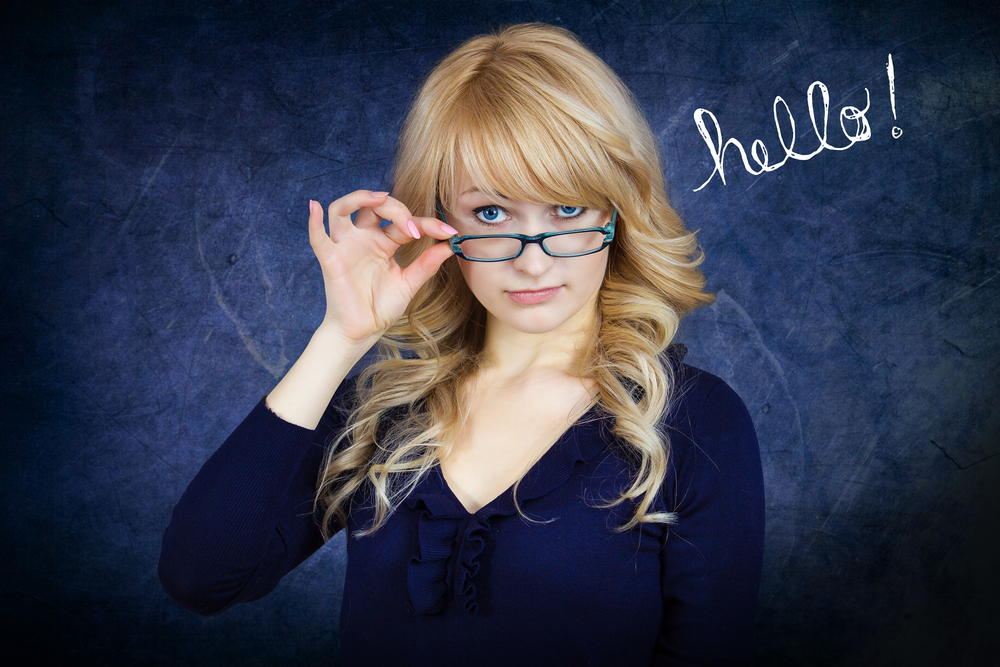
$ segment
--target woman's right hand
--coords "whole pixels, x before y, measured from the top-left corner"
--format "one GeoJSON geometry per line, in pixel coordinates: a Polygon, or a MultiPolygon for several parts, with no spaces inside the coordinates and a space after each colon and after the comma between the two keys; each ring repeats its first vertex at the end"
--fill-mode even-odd
{"type": "Polygon", "coordinates": [[[309,233],[310,243],[322,269],[327,300],[327,310],[322,327],[330,328],[350,343],[370,347],[404,312],[415,293],[439,268],[452,253],[448,243],[438,243],[426,249],[414,262],[404,269],[395,262],[394,254],[400,246],[424,235],[443,240],[455,234],[455,230],[434,218],[414,218],[403,203],[385,194],[359,190],[338,199],[329,206],[329,234],[325,231],[323,209],[316,201],[310,201],[309,233]],[[392,221],[391,225],[380,227],[381,219],[392,221]],[[350,216],[357,211],[353,224],[350,216]]]}

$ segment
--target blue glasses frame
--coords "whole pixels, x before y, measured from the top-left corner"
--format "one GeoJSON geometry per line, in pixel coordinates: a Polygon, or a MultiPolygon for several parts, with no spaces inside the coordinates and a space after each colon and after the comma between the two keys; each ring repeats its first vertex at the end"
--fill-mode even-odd
{"type": "MultiPolygon", "coordinates": [[[[584,256],[602,251],[610,244],[614,237],[617,209],[613,208],[612,216],[608,223],[602,227],[593,227],[574,230],[544,233],[532,236],[517,234],[499,234],[454,236],[449,239],[450,246],[454,254],[467,261],[478,262],[496,262],[513,260],[520,256],[528,244],[538,244],[544,253],[554,258],[564,258],[584,256]],[[496,258],[475,258],[466,256],[461,249],[461,243],[468,239],[505,238],[518,240],[521,245],[517,253],[506,257],[496,258]],[[578,253],[563,254],[550,252],[544,245],[544,241],[550,237],[589,232],[601,232],[605,234],[604,240],[598,248],[578,253]]],[[[443,221],[447,223],[441,204],[437,201],[437,207],[443,221]]]]}

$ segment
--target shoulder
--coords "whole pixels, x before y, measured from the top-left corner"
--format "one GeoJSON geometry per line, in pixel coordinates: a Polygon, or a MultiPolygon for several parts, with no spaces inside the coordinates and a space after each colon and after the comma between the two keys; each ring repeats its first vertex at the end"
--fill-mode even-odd
{"type": "Polygon", "coordinates": [[[730,409],[739,412],[746,412],[745,405],[737,393],[721,378],[709,372],[683,362],[688,350],[684,344],[674,343],[669,345],[661,356],[661,361],[673,379],[674,386],[668,408],[668,413],[679,409],[687,413],[702,411],[706,406],[718,409],[730,409]]]}
{"type": "Polygon", "coordinates": [[[674,387],[666,413],[666,427],[672,430],[678,430],[687,434],[707,436],[724,431],[732,435],[752,436],[756,440],[752,419],[744,402],[734,389],[719,377],[705,370],[671,359],[674,387]]]}
{"type": "Polygon", "coordinates": [[[696,489],[718,493],[727,488],[731,492],[751,492],[755,495],[762,495],[762,474],[759,446],[752,418],[744,402],[732,387],[716,375],[680,362],[674,364],[675,389],[664,420],[664,431],[670,442],[670,470],[668,486],[674,486],[677,502],[686,497],[691,501],[699,494],[696,489]]]}

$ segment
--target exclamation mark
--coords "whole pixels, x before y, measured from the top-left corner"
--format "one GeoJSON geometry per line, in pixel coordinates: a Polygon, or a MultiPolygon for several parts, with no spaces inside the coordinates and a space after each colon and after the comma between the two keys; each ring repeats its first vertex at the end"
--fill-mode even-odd
{"type": "MultiPolygon", "coordinates": [[[[887,70],[889,81],[889,85],[891,104],[894,120],[897,119],[895,104],[894,71],[892,57],[889,53],[887,66],[887,70]]],[[[895,125],[892,129],[892,136],[897,139],[902,135],[902,129],[895,125]]]]}

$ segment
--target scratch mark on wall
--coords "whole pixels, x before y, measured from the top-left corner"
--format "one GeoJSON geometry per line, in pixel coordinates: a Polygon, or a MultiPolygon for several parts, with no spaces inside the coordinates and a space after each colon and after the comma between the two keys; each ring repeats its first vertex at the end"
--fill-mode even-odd
{"type": "Polygon", "coordinates": [[[748,186],[744,189],[744,193],[750,189],[756,185],[763,177],[763,175],[760,175],[748,186]]]}
{"type": "Polygon", "coordinates": [[[832,266],[854,262],[868,262],[887,258],[900,257],[931,260],[947,264],[957,264],[963,267],[969,266],[967,261],[952,254],[916,248],[900,248],[857,252],[833,257],[827,263],[832,266]]]}
{"type": "Polygon", "coordinates": [[[943,312],[945,308],[954,302],[967,297],[975,291],[996,279],[999,274],[1000,276],[1000,271],[997,271],[975,285],[967,286],[957,292],[955,295],[943,302],[939,308],[939,312],[943,312]]]}
{"type": "MultiPolygon", "coordinates": [[[[813,536],[805,550],[808,551],[820,535],[825,534],[825,528],[831,518],[840,511],[840,507],[849,491],[854,489],[859,475],[866,466],[878,442],[878,437],[877,435],[872,438],[871,443],[865,455],[855,468],[854,472],[850,480],[844,484],[842,490],[833,507],[827,515],[822,524],[813,536]]],[[[850,502],[847,507],[844,511],[849,510],[850,502]]]]}
{"type": "Polygon", "coordinates": [[[69,227],[67,223],[61,219],[58,215],[37,196],[26,201],[0,212],[0,216],[2,216],[28,205],[34,203],[38,204],[41,207],[58,223],[65,228],[69,227]]]}
{"type": "Polygon", "coordinates": [[[980,115],[970,118],[958,121],[955,127],[958,128],[963,125],[981,120],[985,118],[991,117],[1000,114],[1000,110],[995,109],[986,112],[980,115]]]}
{"type": "MultiPolygon", "coordinates": [[[[745,309],[724,291],[720,290],[716,295],[716,304],[713,308],[724,305],[731,307],[739,316],[741,320],[741,328],[750,334],[751,341],[773,368],[776,373],[784,393],[794,412],[796,429],[801,446],[805,448],[805,441],[800,412],[796,401],[788,385],[788,381],[781,363],[765,344],[758,328],[745,309]]],[[[731,358],[727,358],[730,368],[730,378],[736,377],[731,358]]],[[[721,338],[722,334],[718,327],[718,315],[716,321],[716,332],[721,338]]]]}
{"type": "MultiPolygon", "coordinates": [[[[802,334],[816,282],[816,274],[818,269],[820,250],[822,246],[820,242],[822,238],[824,226],[820,225],[817,235],[815,249],[812,260],[812,264],[808,281],[808,288],[804,302],[797,323],[793,329],[789,331],[786,337],[790,337],[794,331],[796,334],[796,345],[800,344],[802,338],[802,334]]],[[[820,222],[824,224],[824,215],[825,207],[820,207],[820,222]]],[[[821,173],[825,182],[826,168],[821,173]]]]}
{"type": "Polygon", "coordinates": [[[133,557],[133,562],[138,563],[139,561],[135,546],[134,537],[128,523],[120,498],[118,491],[117,484],[111,471],[107,466],[105,466],[112,488],[123,526],[128,537],[133,557]]]}
{"type": "Polygon", "coordinates": [[[787,59],[795,49],[799,47],[799,40],[793,40],[792,44],[789,44],[785,52],[780,55],[769,62],[763,69],[769,68],[787,59]]]}
{"type": "Polygon", "coordinates": [[[1000,455],[1000,451],[993,454],[988,455],[974,462],[964,466],[960,464],[941,446],[933,440],[930,440],[931,444],[941,451],[943,455],[957,467],[961,470],[965,470],[970,468],[994,457],[1000,455]]]}
{"type": "MultiPolygon", "coordinates": [[[[148,329],[146,333],[148,339],[157,338],[164,339],[165,337],[160,334],[157,329],[137,303],[133,301],[133,312],[137,314],[139,318],[144,321],[148,329]]],[[[165,341],[156,346],[171,355],[178,366],[182,365],[181,359],[179,358],[174,349],[167,341],[165,341]]],[[[150,346],[146,345],[146,352],[148,352],[150,346]]],[[[157,368],[154,364],[153,368],[157,368]]]]}
{"type": "Polygon", "coordinates": [[[214,299],[227,318],[232,322],[245,348],[255,361],[276,379],[281,379],[288,364],[283,345],[281,353],[277,362],[273,363],[265,359],[251,335],[245,322],[239,318],[226,301],[214,273],[208,263],[205,253],[199,226],[196,219],[194,223],[198,253],[202,264],[209,279],[214,299]]]}
{"type": "Polygon", "coordinates": [[[157,177],[166,161],[172,153],[179,139],[179,135],[163,156],[151,175],[144,185],[137,198],[128,212],[121,226],[120,233],[126,233],[129,224],[135,212],[142,202],[149,187],[157,177]]]}
{"type": "Polygon", "coordinates": [[[73,382],[73,386],[77,389],[113,423],[120,428],[137,442],[150,453],[158,459],[174,472],[179,472],[177,468],[168,461],[158,452],[151,447],[124,425],[102,405],[90,395],[82,385],[73,382]]]}
{"type": "Polygon", "coordinates": [[[70,612],[50,601],[28,592],[22,590],[18,588],[5,583],[2,584],[2,586],[21,594],[39,601],[64,613],[69,614],[70,612]]]}
{"type": "Polygon", "coordinates": [[[968,354],[964,351],[957,345],[946,339],[942,339],[944,343],[958,352],[961,356],[969,358],[978,358],[968,354]]]}
{"type": "Polygon", "coordinates": [[[389,160],[389,157],[381,157],[372,159],[355,162],[340,168],[317,174],[298,179],[294,182],[301,183],[310,180],[321,178],[342,172],[349,169],[353,169],[377,163],[383,163],[389,160]]]}
{"type": "MultiPolygon", "coordinates": [[[[274,306],[272,302],[272,298],[275,293],[275,287],[267,272],[267,265],[260,249],[260,244],[253,244],[255,262],[261,282],[265,285],[266,290],[264,296],[265,304],[269,312],[274,312],[274,306]]],[[[279,350],[279,355],[278,362],[280,375],[275,377],[283,375],[288,364],[285,341],[282,329],[278,327],[274,332],[278,338],[279,350]]],[[[250,216],[251,220],[256,216],[250,216]]]]}

